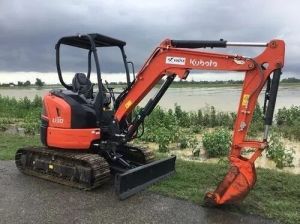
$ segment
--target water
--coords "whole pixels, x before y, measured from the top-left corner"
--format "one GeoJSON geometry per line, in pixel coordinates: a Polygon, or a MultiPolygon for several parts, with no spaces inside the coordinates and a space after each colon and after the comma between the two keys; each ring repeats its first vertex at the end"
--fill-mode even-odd
{"type": "MultiPolygon", "coordinates": [[[[241,90],[241,88],[237,87],[226,87],[222,88],[218,87],[212,87],[208,88],[173,88],[169,89],[165,95],[161,100],[159,104],[161,106],[168,109],[170,108],[174,108],[174,104],[176,103],[181,106],[183,110],[194,111],[213,105],[217,110],[222,111],[228,111],[232,112],[236,110],[238,106],[241,90]]],[[[293,105],[300,105],[300,86],[296,87],[281,87],[278,93],[276,108],[289,107],[293,105]]],[[[264,98],[264,92],[261,92],[259,99],[259,102],[262,106],[264,98]]],[[[142,106],[146,101],[150,97],[145,97],[147,98],[142,103],[142,106]]]]}
{"type": "MultiPolygon", "coordinates": [[[[170,88],[163,97],[159,103],[160,106],[166,109],[173,109],[175,104],[180,105],[183,110],[190,111],[194,111],[213,105],[217,110],[222,111],[235,112],[238,106],[240,96],[241,88],[237,87],[211,87],[207,88],[170,88]]],[[[276,108],[289,107],[293,105],[300,105],[300,86],[288,86],[290,87],[283,86],[285,87],[280,87],[276,104],[276,108]]],[[[0,95],[7,96],[19,98],[26,96],[31,99],[36,95],[42,96],[47,93],[51,89],[44,89],[38,90],[34,88],[26,89],[16,89],[13,88],[9,89],[0,89],[0,95]]],[[[141,106],[145,105],[152,95],[156,93],[159,90],[155,87],[144,99],[140,104],[141,106]]],[[[259,103],[262,105],[264,97],[264,91],[261,92],[259,99],[259,103]]]]}

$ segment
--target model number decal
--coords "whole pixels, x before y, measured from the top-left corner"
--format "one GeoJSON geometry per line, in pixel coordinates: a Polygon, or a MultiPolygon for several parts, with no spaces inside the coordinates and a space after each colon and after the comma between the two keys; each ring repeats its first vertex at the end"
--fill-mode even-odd
{"type": "Polygon", "coordinates": [[[65,123],[64,122],[64,119],[60,117],[54,117],[56,118],[52,118],[52,123],[61,124],[65,123]]]}
{"type": "Polygon", "coordinates": [[[166,59],[166,64],[174,64],[181,65],[185,65],[186,59],[187,58],[181,57],[175,57],[167,56],[166,59]]]}

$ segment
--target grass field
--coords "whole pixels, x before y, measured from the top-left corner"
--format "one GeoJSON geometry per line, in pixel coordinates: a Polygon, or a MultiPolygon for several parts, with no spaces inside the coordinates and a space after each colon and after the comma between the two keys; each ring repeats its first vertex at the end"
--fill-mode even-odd
{"type": "MultiPolygon", "coordinates": [[[[222,209],[247,214],[255,214],[270,218],[281,222],[290,224],[295,223],[300,223],[300,205],[299,201],[300,195],[300,176],[264,169],[258,169],[257,175],[258,179],[255,187],[241,204],[237,206],[228,206],[222,209]]],[[[214,190],[220,180],[221,181],[227,171],[228,167],[226,164],[210,164],[178,160],[176,163],[176,174],[170,178],[155,185],[150,188],[151,191],[161,194],[191,201],[198,204],[202,204],[204,194],[209,190],[214,190]]],[[[39,136],[23,136],[0,133],[0,160],[12,160],[17,149],[21,147],[33,145],[40,145],[39,140],[39,136]]],[[[159,154],[158,157],[163,157],[165,154],[159,154]]]]}
{"type": "Polygon", "coordinates": [[[39,136],[35,135],[36,136],[23,136],[17,135],[7,134],[0,132],[0,160],[13,160],[14,158],[15,153],[19,147],[20,148],[26,146],[36,145],[40,145],[40,143],[39,136]]]}
{"type": "MultiPolygon", "coordinates": [[[[295,223],[300,223],[300,206],[299,202],[300,194],[300,175],[294,175],[266,169],[257,169],[257,182],[254,188],[240,205],[236,206],[227,206],[223,209],[234,212],[237,212],[245,214],[254,214],[273,219],[282,223],[294,224],[295,223]]],[[[214,190],[218,183],[221,181],[228,169],[226,165],[216,164],[209,164],[178,160],[176,163],[176,169],[177,173],[172,177],[151,187],[151,191],[172,197],[175,197],[188,200],[202,205],[204,196],[207,191],[214,190]]]]}

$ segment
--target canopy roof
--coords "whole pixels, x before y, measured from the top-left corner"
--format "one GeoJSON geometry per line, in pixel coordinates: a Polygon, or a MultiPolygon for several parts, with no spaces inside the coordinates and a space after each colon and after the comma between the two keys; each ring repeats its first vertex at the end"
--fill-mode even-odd
{"type": "MultiPolygon", "coordinates": [[[[88,35],[78,35],[74,36],[69,36],[61,38],[58,42],[58,43],[72,46],[87,49],[91,49],[91,45],[90,41],[87,36],[88,35]]],[[[126,45],[126,42],[116,39],[103,35],[96,33],[92,33],[94,34],[87,34],[94,40],[96,47],[106,47],[115,46],[122,47],[126,45]]]]}

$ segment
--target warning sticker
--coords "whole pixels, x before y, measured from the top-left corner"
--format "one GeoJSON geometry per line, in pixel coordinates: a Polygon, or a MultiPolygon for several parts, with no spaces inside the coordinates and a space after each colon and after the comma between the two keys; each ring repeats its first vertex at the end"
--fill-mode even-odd
{"type": "Polygon", "coordinates": [[[128,100],[125,104],[125,108],[127,109],[132,105],[132,101],[130,100],[128,100]]]}
{"type": "Polygon", "coordinates": [[[247,106],[249,101],[250,95],[248,94],[244,94],[243,97],[242,102],[242,106],[247,106]]]}

